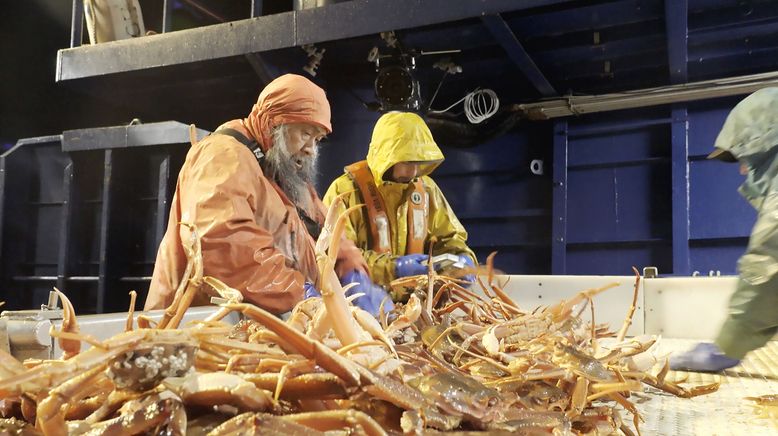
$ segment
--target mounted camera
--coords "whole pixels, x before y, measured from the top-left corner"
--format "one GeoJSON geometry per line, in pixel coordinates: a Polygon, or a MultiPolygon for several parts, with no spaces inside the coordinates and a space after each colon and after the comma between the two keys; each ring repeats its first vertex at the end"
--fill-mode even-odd
{"type": "MultiPolygon", "coordinates": [[[[381,39],[386,43],[387,52],[381,53],[378,47],[374,47],[368,52],[367,60],[375,65],[377,76],[374,83],[374,92],[378,102],[362,102],[368,110],[381,112],[394,111],[401,111],[424,112],[423,102],[420,93],[420,83],[414,75],[418,58],[425,55],[438,55],[461,52],[459,49],[427,52],[406,48],[394,32],[380,32],[381,39]]],[[[443,68],[436,63],[435,67],[444,71],[444,75],[460,73],[462,69],[449,61],[447,63],[439,61],[443,68]]]]}
{"type": "Polygon", "coordinates": [[[375,94],[381,106],[380,111],[398,110],[413,111],[419,110],[421,103],[419,82],[414,78],[413,73],[416,68],[416,60],[413,54],[397,52],[389,55],[375,54],[375,61],[377,76],[374,85],[375,94]]]}

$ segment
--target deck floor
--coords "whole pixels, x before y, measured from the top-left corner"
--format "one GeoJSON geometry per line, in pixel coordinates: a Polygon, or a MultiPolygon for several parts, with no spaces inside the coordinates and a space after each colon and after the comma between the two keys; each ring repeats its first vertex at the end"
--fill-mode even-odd
{"type": "MultiPolygon", "coordinates": [[[[778,409],[764,412],[762,417],[753,402],[745,398],[766,395],[778,395],[778,342],[773,341],[766,346],[749,354],[742,364],[721,374],[711,374],[670,371],[666,380],[677,382],[685,381],[685,386],[721,382],[718,392],[689,399],[678,398],[650,388],[643,394],[636,395],[632,398],[646,421],[640,425],[643,435],[746,435],[751,436],[778,435],[778,409]]],[[[690,348],[698,341],[662,338],[653,351],[657,356],[690,348]]],[[[626,420],[630,418],[629,414],[623,412],[622,417],[626,420]]]]}

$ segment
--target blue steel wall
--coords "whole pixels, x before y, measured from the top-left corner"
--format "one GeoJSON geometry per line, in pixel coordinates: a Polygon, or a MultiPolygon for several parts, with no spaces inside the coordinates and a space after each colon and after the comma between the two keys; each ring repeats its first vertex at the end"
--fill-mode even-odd
{"type": "MultiPolygon", "coordinates": [[[[469,242],[482,262],[491,251],[498,251],[496,266],[504,272],[522,274],[629,274],[631,266],[659,266],[660,273],[681,275],[718,270],[723,274],[735,273],[736,259],[742,254],[756,214],[735,190],[742,180],[736,165],[704,160],[729,110],[739,99],[719,99],[685,106],[663,107],[600,114],[547,122],[525,122],[508,135],[469,149],[457,149],[439,143],[447,159],[433,175],[469,233],[469,242]],[[532,159],[544,160],[544,175],[534,175],[528,170],[532,159]]],[[[321,152],[319,189],[321,193],[341,173],[344,165],[365,157],[376,114],[367,112],[349,92],[330,89],[329,96],[333,104],[333,124],[335,131],[321,152]]],[[[370,93],[366,89],[359,97],[369,101],[370,93]]]]}
{"type": "Polygon", "coordinates": [[[752,228],[756,218],[756,212],[737,192],[737,187],[744,181],[744,176],[740,175],[738,165],[703,159],[711,150],[716,137],[730,110],[741,98],[699,103],[689,107],[690,194],[689,198],[690,238],[690,269],[705,274],[712,270],[717,270],[724,274],[732,274],[736,272],[736,260],[744,251],[752,228]]]}
{"type": "Polygon", "coordinates": [[[632,265],[656,265],[663,271],[668,271],[672,264],[672,229],[670,151],[670,135],[667,125],[648,122],[657,118],[655,111],[642,111],[636,114],[614,114],[570,120],[568,133],[567,192],[567,217],[566,274],[604,274],[611,273],[628,274],[632,265]]]}
{"type": "Polygon", "coordinates": [[[554,233],[564,232],[566,243],[553,252],[554,273],[579,274],[628,274],[631,266],[657,266],[661,273],[679,275],[719,271],[723,274],[736,274],[736,260],[743,253],[756,213],[735,191],[744,178],[738,174],[738,165],[705,160],[729,111],[741,97],[706,101],[690,104],[597,114],[567,120],[567,156],[555,155],[556,163],[567,170],[566,175],[557,170],[557,176],[566,176],[567,198],[564,218],[567,225],[554,233]]]}

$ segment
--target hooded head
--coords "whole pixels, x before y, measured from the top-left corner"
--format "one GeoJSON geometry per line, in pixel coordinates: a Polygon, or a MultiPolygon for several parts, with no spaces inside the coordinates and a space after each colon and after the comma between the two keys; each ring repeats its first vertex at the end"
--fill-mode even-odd
{"type": "Polygon", "coordinates": [[[367,158],[368,165],[378,185],[382,182],[387,171],[395,165],[402,162],[419,164],[417,177],[428,175],[444,160],[444,156],[435,142],[429,129],[423,119],[415,113],[397,112],[389,112],[380,117],[374,128],[367,158]]]}
{"type": "Polygon", "coordinates": [[[778,160],[774,158],[778,153],[778,87],[762,88],[751,94],[735,106],[728,116],[714,144],[716,150],[708,157],[728,161],[736,160],[749,169],[747,179],[740,188],[741,194],[758,208],[772,182],[778,175],[778,160]]]}
{"type": "Polygon", "coordinates": [[[751,168],[757,168],[771,159],[778,146],[778,87],[771,87],[759,90],[751,94],[736,105],[729,114],[714,144],[716,149],[710,157],[727,160],[727,152],[735,159],[751,168]]]}
{"type": "Polygon", "coordinates": [[[277,78],[268,84],[259,95],[257,103],[253,107],[251,113],[244,120],[244,125],[252,137],[261,147],[263,152],[267,152],[273,145],[273,133],[276,126],[295,123],[306,123],[315,125],[322,128],[329,134],[332,130],[330,120],[330,106],[323,89],[304,77],[292,74],[287,74],[277,78]]]}

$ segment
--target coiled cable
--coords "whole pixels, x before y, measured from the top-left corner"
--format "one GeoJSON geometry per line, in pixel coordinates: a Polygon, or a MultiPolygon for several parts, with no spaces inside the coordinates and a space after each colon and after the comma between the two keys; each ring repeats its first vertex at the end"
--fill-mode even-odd
{"type": "Polygon", "coordinates": [[[469,122],[473,124],[479,124],[492,116],[499,110],[499,99],[494,91],[490,89],[476,89],[468,94],[445,109],[438,111],[429,111],[432,113],[443,113],[448,111],[460,103],[464,101],[464,112],[469,122]]]}

